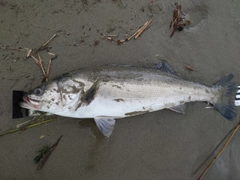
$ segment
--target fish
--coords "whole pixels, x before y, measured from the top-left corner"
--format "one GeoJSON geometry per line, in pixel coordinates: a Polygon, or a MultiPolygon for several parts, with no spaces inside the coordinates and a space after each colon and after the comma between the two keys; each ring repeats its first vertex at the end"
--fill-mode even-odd
{"type": "Polygon", "coordinates": [[[208,86],[180,78],[167,61],[163,60],[158,64],[148,68],[137,67],[129,65],[106,65],[94,67],[83,68],[66,73],[50,81],[42,83],[41,85],[31,90],[23,96],[23,100],[20,104],[20,106],[27,109],[55,114],[61,116],[76,118],[93,118],[97,126],[104,136],[109,137],[112,133],[117,119],[139,115],[165,109],[169,109],[181,113],[185,113],[185,104],[189,102],[201,101],[210,103],[222,116],[229,120],[233,120],[236,116],[236,108],[234,104],[235,97],[237,90],[237,86],[231,81],[234,77],[233,73],[226,74],[219,82],[212,86],[208,86]]]}

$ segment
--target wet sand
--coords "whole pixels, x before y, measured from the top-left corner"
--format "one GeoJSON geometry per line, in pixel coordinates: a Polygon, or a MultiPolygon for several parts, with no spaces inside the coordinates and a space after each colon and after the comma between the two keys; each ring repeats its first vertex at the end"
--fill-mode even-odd
{"type": "MultiPolygon", "coordinates": [[[[181,32],[176,32],[173,37],[169,38],[171,32],[169,28],[175,1],[159,0],[152,1],[99,0],[41,1],[19,0],[1,0],[0,5],[0,45],[16,48],[38,48],[54,34],[59,32],[62,34],[49,43],[50,50],[59,56],[53,61],[49,79],[77,68],[107,64],[129,64],[139,66],[149,67],[163,59],[167,60],[179,75],[183,78],[209,85],[214,84],[227,73],[232,72],[236,75],[234,81],[239,85],[240,71],[240,29],[240,3],[236,0],[227,2],[200,0],[181,0],[182,10],[193,23],[181,32]],[[125,38],[133,33],[149,19],[153,19],[152,26],[137,39],[118,46],[116,40],[125,38]],[[119,35],[114,41],[110,41],[101,35],[119,35]],[[184,63],[193,67],[195,71],[190,71],[184,67],[184,63]]],[[[0,137],[0,179],[73,179],[156,179],[177,180],[197,179],[201,173],[217,152],[217,151],[201,166],[220,142],[239,121],[239,114],[234,121],[228,121],[213,109],[206,109],[206,102],[188,103],[185,115],[166,110],[128,118],[117,120],[114,132],[108,140],[103,139],[92,120],[83,120],[59,117],[57,121],[21,132],[0,137]],[[38,171],[33,159],[41,148],[46,145],[51,146],[62,134],[63,138],[42,169],[38,171]]],[[[39,68],[31,58],[25,59],[27,53],[14,50],[5,50],[1,48],[0,53],[1,62],[0,71],[1,88],[0,111],[1,118],[0,125],[0,133],[12,128],[30,118],[12,119],[12,90],[29,90],[40,84],[43,77],[39,68]]],[[[240,179],[240,142],[240,131],[235,136],[223,153],[215,162],[203,179],[240,179]]],[[[50,56],[43,52],[42,56],[46,67],[50,56]]]]}

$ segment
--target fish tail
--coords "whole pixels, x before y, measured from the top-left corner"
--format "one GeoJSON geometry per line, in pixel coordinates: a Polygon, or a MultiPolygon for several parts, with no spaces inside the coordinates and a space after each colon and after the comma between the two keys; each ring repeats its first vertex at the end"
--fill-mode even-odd
{"type": "Polygon", "coordinates": [[[233,120],[236,116],[235,98],[237,90],[237,86],[233,83],[231,81],[234,76],[232,73],[230,73],[226,75],[215,85],[213,86],[218,89],[219,89],[220,93],[219,100],[218,98],[217,102],[213,103],[214,106],[220,113],[222,115],[229,120],[233,120]]]}

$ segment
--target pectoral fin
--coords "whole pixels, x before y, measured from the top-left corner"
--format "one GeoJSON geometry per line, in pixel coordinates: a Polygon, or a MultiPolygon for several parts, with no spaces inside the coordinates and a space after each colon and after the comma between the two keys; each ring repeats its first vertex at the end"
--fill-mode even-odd
{"type": "Polygon", "coordinates": [[[98,117],[94,118],[96,124],[99,129],[103,134],[104,136],[109,137],[112,133],[114,129],[115,123],[115,119],[107,117],[98,117]]]}
{"type": "Polygon", "coordinates": [[[100,86],[100,84],[102,80],[103,79],[98,79],[91,87],[91,88],[86,91],[81,99],[82,102],[86,104],[90,104],[92,100],[93,100],[96,95],[97,92],[100,86]]]}
{"type": "Polygon", "coordinates": [[[186,114],[185,113],[186,105],[184,104],[180,104],[180,105],[169,108],[169,109],[178,113],[186,114]]]}
{"type": "Polygon", "coordinates": [[[79,94],[79,100],[76,102],[78,103],[77,106],[73,106],[76,107],[75,110],[75,111],[80,107],[83,105],[89,105],[94,99],[100,86],[100,84],[102,81],[102,79],[98,79],[85,93],[84,90],[80,91],[79,94]]]}

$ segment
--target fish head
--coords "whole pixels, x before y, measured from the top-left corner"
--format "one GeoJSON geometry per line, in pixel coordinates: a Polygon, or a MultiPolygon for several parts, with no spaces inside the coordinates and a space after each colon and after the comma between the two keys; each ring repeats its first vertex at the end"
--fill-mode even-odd
{"type": "Polygon", "coordinates": [[[20,106],[24,108],[29,109],[41,111],[46,112],[52,112],[52,113],[56,110],[60,108],[61,104],[61,97],[58,86],[56,82],[52,81],[52,82],[45,83],[31,90],[23,96],[23,102],[20,103],[20,106]]]}

